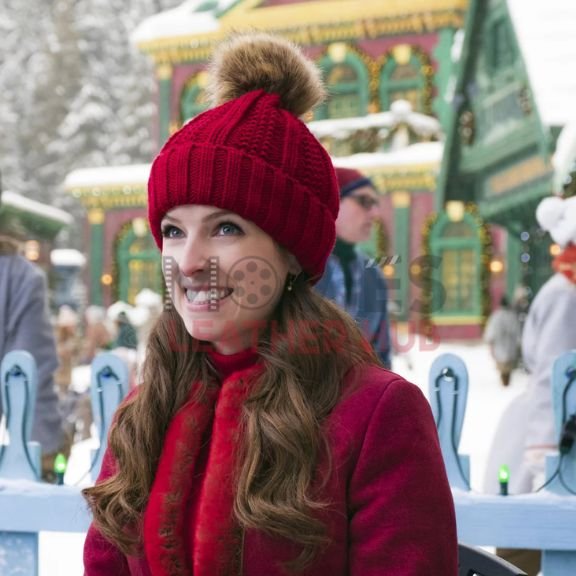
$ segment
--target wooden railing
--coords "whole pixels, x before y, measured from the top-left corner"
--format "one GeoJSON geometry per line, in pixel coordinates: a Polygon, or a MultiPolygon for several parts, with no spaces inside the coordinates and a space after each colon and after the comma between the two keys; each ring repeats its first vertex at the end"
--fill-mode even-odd
{"type": "MultiPolygon", "coordinates": [[[[7,421],[6,428],[9,443],[0,446],[0,570],[1,576],[37,576],[39,559],[39,532],[47,531],[62,532],[86,532],[91,520],[86,504],[82,496],[80,487],[48,484],[39,481],[40,469],[40,450],[38,445],[27,440],[30,436],[37,383],[36,365],[32,357],[28,352],[16,351],[6,355],[0,366],[0,390],[7,421]]],[[[94,481],[98,473],[106,443],[106,436],[114,411],[128,390],[128,371],[124,362],[117,356],[107,353],[96,357],[92,365],[91,390],[93,413],[102,446],[92,455],[89,473],[94,481]]]]}
{"type": "MultiPolygon", "coordinates": [[[[458,452],[465,415],[469,379],[465,364],[456,355],[444,354],[434,361],[429,374],[429,398],[437,424],[439,437],[456,507],[459,541],[473,545],[542,549],[543,553],[543,576],[573,576],[576,572],[576,498],[566,487],[576,490],[576,447],[559,458],[549,458],[547,465],[548,478],[555,476],[545,488],[537,493],[511,496],[480,494],[470,490],[470,459],[458,452]]],[[[34,359],[27,352],[10,352],[2,361],[0,368],[0,391],[7,418],[7,431],[10,442],[0,447],[0,557],[3,561],[1,576],[38,576],[38,533],[44,531],[71,532],[86,532],[90,522],[90,515],[78,487],[51,485],[39,482],[40,458],[39,446],[29,441],[37,380],[34,359]]],[[[93,479],[97,476],[106,442],[106,434],[116,407],[128,390],[128,372],[123,362],[111,353],[97,356],[92,366],[91,389],[93,412],[102,447],[92,455],[90,474],[93,479]]],[[[553,400],[558,438],[569,415],[576,413],[576,351],[559,357],[555,364],[553,374],[553,400]]]]}
{"type": "MultiPolygon", "coordinates": [[[[576,445],[562,456],[549,456],[546,463],[546,480],[544,488],[534,493],[510,496],[482,494],[470,490],[470,458],[457,452],[465,415],[469,380],[466,366],[460,358],[451,354],[438,356],[431,367],[429,378],[429,398],[436,421],[441,445],[456,508],[459,540],[465,544],[511,548],[541,549],[543,553],[542,568],[543,576],[568,576],[576,574],[576,495],[571,493],[576,491],[576,445]]],[[[559,439],[568,417],[576,412],[576,350],[558,357],[554,365],[552,379],[552,392],[556,434],[559,439]]]]}

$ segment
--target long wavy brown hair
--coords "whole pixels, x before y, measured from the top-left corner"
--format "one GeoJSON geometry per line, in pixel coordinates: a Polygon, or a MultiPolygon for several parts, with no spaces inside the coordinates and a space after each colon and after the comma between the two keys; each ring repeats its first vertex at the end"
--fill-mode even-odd
{"type": "MultiPolygon", "coordinates": [[[[301,555],[290,564],[296,571],[306,566],[327,540],[325,526],[318,518],[318,511],[326,505],[312,490],[313,481],[322,485],[330,473],[329,466],[323,478],[318,478],[317,463],[322,450],[329,459],[331,453],[321,425],[341,397],[345,373],[358,364],[379,364],[378,359],[365,340],[353,319],[328,300],[316,293],[304,279],[296,280],[292,293],[283,294],[268,328],[259,335],[258,351],[262,359],[262,369],[244,406],[243,445],[239,447],[234,512],[240,527],[255,529],[293,541],[301,547],[301,555]]],[[[141,552],[141,523],[170,421],[189,396],[193,384],[199,387],[193,393],[200,399],[208,387],[217,383],[215,371],[208,357],[187,332],[178,314],[172,310],[165,310],[150,336],[140,391],[118,409],[109,437],[109,447],[117,463],[117,472],[113,476],[83,492],[91,508],[95,524],[102,534],[127,555],[141,552]]]]}

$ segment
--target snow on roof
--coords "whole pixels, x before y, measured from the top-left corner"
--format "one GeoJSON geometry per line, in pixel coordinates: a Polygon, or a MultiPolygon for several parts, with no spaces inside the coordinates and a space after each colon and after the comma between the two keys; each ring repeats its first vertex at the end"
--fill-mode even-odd
{"type": "Polygon", "coordinates": [[[576,101],[576,76],[573,71],[576,60],[576,2],[572,0],[508,0],[509,11],[528,72],[531,85],[541,118],[544,124],[550,126],[564,126],[573,115],[574,105],[576,101]]]}
{"type": "Polygon", "coordinates": [[[20,211],[29,213],[66,225],[72,224],[73,220],[72,216],[66,212],[57,208],[36,201],[16,193],[9,191],[4,191],[1,198],[2,204],[13,208],[20,211]]]}
{"type": "Polygon", "coordinates": [[[567,123],[561,132],[558,138],[554,155],[552,159],[552,163],[554,167],[554,193],[560,194],[571,172],[574,171],[576,164],[576,118],[573,119],[567,123]]]}
{"type": "Polygon", "coordinates": [[[457,62],[460,60],[462,53],[464,42],[465,37],[465,33],[464,29],[460,29],[456,31],[453,40],[451,50],[451,58],[452,62],[457,62]]]}
{"type": "Polygon", "coordinates": [[[65,180],[64,186],[68,190],[76,188],[90,188],[104,186],[146,185],[149,177],[151,164],[139,164],[135,165],[117,166],[96,168],[80,169],[69,173],[65,180]]]}
{"type": "Polygon", "coordinates": [[[412,111],[410,103],[402,99],[393,103],[390,111],[371,114],[360,117],[345,118],[313,121],[307,124],[311,132],[318,138],[333,136],[337,138],[345,138],[355,131],[372,128],[392,128],[403,122],[407,124],[414,129],[416,133],[424,135],[440,135],[441,129],[439,121],[435,118],[412,111]]]}
{"type": "Polygon", "coordinates": [[[391,152],[364,153],[343,157],[333,157],[332,160],[335,166],[361,169],[376,168],[390,166],[406,167],[411,165],[418,166],[429,164],[439,166],[442,156],[444,144],[440,142],[427,142],[423,143],[417,143],[407,147],[391,152]]]}
{"type": "Polygon", "coordinates": [[[80,251],[73,249],[55,249],[51,251],[50,256],[51,263],[56,266],[62,266],[83,267],[86,262],[86,258],[80,251]]]}
{"type": "Polygon", "coordinates": [[[165,38],[198,34],[218,31],[219,25],[217,15],[233,4],[237,0],[215,0],[211,3],[204,0],[187,0],[177,7],[157,14],[146,19],[137,27],[131,38],[135,44],[143,43],[165,38]]]}

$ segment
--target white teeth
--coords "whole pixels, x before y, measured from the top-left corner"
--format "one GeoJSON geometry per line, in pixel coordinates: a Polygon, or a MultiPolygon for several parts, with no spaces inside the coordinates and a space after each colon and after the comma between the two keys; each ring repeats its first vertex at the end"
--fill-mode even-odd
{"type": "Polygon", "coordinates": [[[226,289],[219,289],[201,290],[197,291],[188,289],[185,292],[187,300],[196,304],[203,304],[223,299],[231,293],[231,291],[226,289]]]}

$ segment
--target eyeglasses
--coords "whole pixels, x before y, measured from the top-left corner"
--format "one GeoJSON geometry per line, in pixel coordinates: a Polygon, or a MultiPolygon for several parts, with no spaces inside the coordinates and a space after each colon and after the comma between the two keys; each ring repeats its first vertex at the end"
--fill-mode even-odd
{"type": "Polygon", "coordinates": [[[352,195],[346,196],[352,199],[360,206],[365,210],[368,211],[379,204],[379,200],[371,196],[359,194],[360,195],[352,195]]]}

